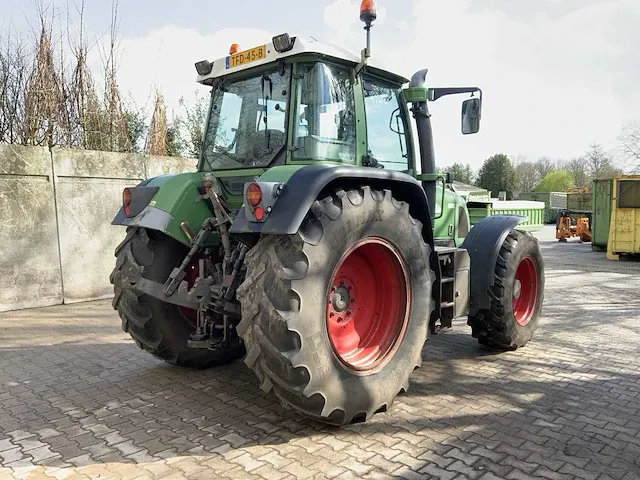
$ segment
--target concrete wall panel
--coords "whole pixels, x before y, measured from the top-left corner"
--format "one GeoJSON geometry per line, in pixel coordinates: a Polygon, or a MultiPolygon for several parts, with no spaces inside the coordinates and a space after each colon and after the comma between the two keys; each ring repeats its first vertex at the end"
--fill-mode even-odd
{"type": "Polygon", "coordinates": [[[0,311],[91,300],[110,297],[114,293],[108,278],[115,264],[114,250],[127,233],[125,227],[110,225],[120,207],[122,190],[126,187],[135,185],[146,178],[166,174],[195,171],[197,160],[190,159],[69,149],[54,149],[50,152],[47,148],[0,145],[0,311]]]}
{"type": "Polygon", "coordinates": [[[113,293],[113,288],[109,281],[109,276],[115,264],[114,250],[123,239],[126,233],[126,227],[111,225],[111,221],[120,207],[122,190],[132,182],[119,180],[84,178],[59,178],[57,187],[60,224],[60,240],[65,303],[70,303],[110,297],[113,293]]]}
{"type": "Polygon", "coordinates": [[[146,178],[154,177],[162,175],[169,174],[192,172],[197,169],[197,160],[173,157],[147,156],[145,160],[146,168],[146,178]]]}
{"type": "Polygon", "coordinates": [[[54,172],[59,177],[85,177],[139,179],[145,178],[145,156],[136,154],[119,153],[74,149],[61,149],[55,148],[53,152],[54,172]]]}
{"type": "Polygon", "coordinates": [[[51,174],[51,160],[47,148],[12,146],[1,145],[0,150],[0,311],[60,304],[62,300],[60,265],[57,238],[56,213],[53,198],[53,186],[51,174]]]}
{"type": "Polygon", "coordinates": [[[125,227],[112,226],[111,222],[121,205],[122,191],[125,187],[137,184],[144,178],[144,157],[139,155],[64,149],[55,149],[53,153],[53,163],[57,178],[57,200],[59,216],[61,260],[65,303],[69,303],[106,298],[114,293],[108,277],[115,264],[114,249],[125,236],[125,227]]]}
{"type": "Polygon", "coordinates": [[[48,149],[44,147],[28,147],[17,145],[8,145],[0,144],[0,175],[26,175],[51,176],[51,159],[48,149]]]}

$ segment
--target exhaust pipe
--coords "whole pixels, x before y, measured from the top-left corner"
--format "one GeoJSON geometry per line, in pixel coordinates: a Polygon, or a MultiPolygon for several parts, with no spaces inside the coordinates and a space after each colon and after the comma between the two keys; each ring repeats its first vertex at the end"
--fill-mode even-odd
{"type": "MultiPolygon", "coordinates": [[[[421,173],[426,174],[436,174],[436,169],[432,128],[428,106],[426,101],[422,102],[414,102],[411,111],[413,112],[416,123],[419,145],[421,165],[421,173]]],[[[422,185],[428,200],[429,212],[432,217],[435,216],[436,180],[423,180],[422,185]]],[[[429,69],[423,69],[413,74],[410,83],[410,87],[415,88],[425,88],[426,75],[429,69]]]]}

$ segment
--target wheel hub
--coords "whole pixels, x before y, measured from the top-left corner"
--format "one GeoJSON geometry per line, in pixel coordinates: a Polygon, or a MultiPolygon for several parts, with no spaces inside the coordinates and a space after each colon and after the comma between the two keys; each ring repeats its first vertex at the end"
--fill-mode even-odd
{"type": "Polygon", "coordinates": [[[349,307],[351,302],[351,298],[348,287],[343,286],[338,287],[334,287],[334,291],[331,300],[332,305],[333,309],[336,313],[342,313],[346,311],[349,307]]]}
{"type": "Polygon", "coordinates": [[[521,288],[522,288],[520,279],[519,281],[517,278],[514,283],[513,294],[513,298],[515,299],[519,299],[521,294],[521,288]]]}

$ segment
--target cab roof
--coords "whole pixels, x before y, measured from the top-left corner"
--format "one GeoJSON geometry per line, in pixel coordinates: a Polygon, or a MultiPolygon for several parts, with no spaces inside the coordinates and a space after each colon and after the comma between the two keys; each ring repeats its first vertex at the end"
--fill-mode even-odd
{"type": "MultiPolygon", "coordinates": [[[[196,82],[209,85],[213,79],[275,62],[280,59],[307,54],[314,55],[324,58],[342,61],[354,67],[360,63],[360,56],[334,44],[320,42],[312,37],[298,37],[291,37],[293,45],[290,50],[280,53],[276,50],[273,40],[268,42],[237,53],[236,55],[243,53],[250,60],[253,51],[262,47],[262,56],[254,52],[254,57],[261,57],[235,66],[232,58],[234,54],[212,61],[212,71],[206,75],[198,75],[196,82]]],[[[410,81],[402,75],[389,70],[377,60],[372,57],[367,60],[366,70],[374,74],[380,75],[394,83],[404,84],[410,81]]]]}

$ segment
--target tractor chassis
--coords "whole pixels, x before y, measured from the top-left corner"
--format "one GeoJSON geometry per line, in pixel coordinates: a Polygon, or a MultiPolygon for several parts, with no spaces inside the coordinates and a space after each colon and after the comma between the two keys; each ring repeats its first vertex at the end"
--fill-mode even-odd
{"type": "MultiPolygon", "coordinates": [[[[141,270],[128,270],[126,280],[136,290],[168,303],[198,311],[198,318],[196,330],[187,341],[190,348],[215,349],[225,349],[227,335],[234,334],[233,330],[242,317],[239,303],[235,299],[235,293],[244,275],[244,258],[249,249],[248,245],[238,244],[231,255],[234,263],[232,272],[224,277],[222,284],[215,284],[212,276],[208,275],[204,259],[198,261],[198,276],[190,288],[184,277],[185,270],[197,253],[207,249],[201,245],[204,232],[216,227],[215,219],[211,217],[205,221],[200,231],[192,240],[191,247],[180,266],[175,268],[164,284],[146,279],[142,275],[141,270]],[[211,335],[212,325],[210,319],[212,312],[223,316],[223,338],[217,338],[211,335]]],[[[469,299],[470,259],[468,251],[461,248],[436,246],[435,250],[438,258],[440,271],[438,285],[433,288],[434,303],[435,307],[429,324],[430,335],[435,335],[445,333],[452,330],[452,320],[469,314],[469,299]]]]}

